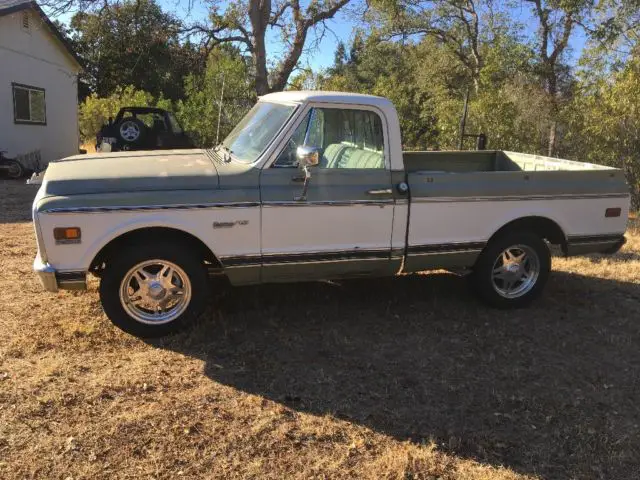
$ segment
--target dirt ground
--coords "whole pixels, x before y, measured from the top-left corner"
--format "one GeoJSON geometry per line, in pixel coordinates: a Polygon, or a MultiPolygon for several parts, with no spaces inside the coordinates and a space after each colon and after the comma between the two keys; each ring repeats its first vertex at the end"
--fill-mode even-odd
{"type": "Polygon", "coordinates": [[[212,305],[194,329],[171,338],[144,343],[113,328],[102,312],[94,281],[88,292],[45,294],[31,271],[35,245],[29,213],[35,188],[14,182],[0,182],[0,479],[37,478],[267,478],[520,479],[534,477],[553,479],[640,479],[640,222],[633,220],[628,245],[615,257],[555,258],[553,274],[544,297],[529,309],[505,312],[484,308],[468,292],[464,279],[444,273],[387,279],[268,286],[211,290],[212,305]]]}

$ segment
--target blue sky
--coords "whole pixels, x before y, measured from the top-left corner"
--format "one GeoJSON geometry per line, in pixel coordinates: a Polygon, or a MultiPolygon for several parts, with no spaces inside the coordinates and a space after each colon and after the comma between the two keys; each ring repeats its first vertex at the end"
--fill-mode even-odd
{"type": "MultiPolygon", "coordinates": [[[[315,70],[328,67],[333,63],[335,49],[340,40],[348,44],[352,37],[354,29],[358,27],[357,23],[348,12],[340,11],[334,18],[327,23],[331,31],[326,31],[318,48],[302,56],[302,66],[309,66],[315,70]]],[[[206,19],[208,10],[205,3],[196,0],[190,11],[186,0],[159,0],[163,8],[173,12],[180,18],[193,20],[206,19]]],[[[509,12],[515,20],[523,24],[525,37],[534,33],[537,26],[536,19],[532,17],[531,6],[523,2],[510,8],[509,12]]],[[[586,42],[584,32],[580,29],[576,29],[573,33],[570,44],[571,50],[571,62],[576,63],[586,42]]],[[[272,32],[268,40],[270,49],[268,51],[272,60],[283,48],[276,33],[272,32]]],[[[220,4],[222,10],[227,0],[222,0],[220,4]]]]}
{"type": "MultiPolygon", "coordinates": [[[[326,24],[331,29],[326,31],[318,47],[303,55],[300,67],[309,66],[315,70],[328,67],[332,64],[336,47],[339,41],[343,41],[348,44],[357,25],[350,14],[345,12],[340,12],[326,24]]],[[[158,0],[164,9],[173,13],[180,18],[187,21],[200,21],[207,19],[208,9],[205,3],[199,0],[193,0],[193,6],[189,9],[187,0],[158,0]]],[[[535,32],[536,24],[528,5],[513,6],[509,12],[512,17],[524,25],[524,35],[530,35],[535,32]]],[[[570,45],[571,49],[570,59],[571,63],[576,63],[585,44],[586,39],[584,33],[580,28],[573,33],[570,45]]],[[[283,45],[279,40],[277,32],[272,32],[267,39],[269,48],[268,53],[270,60],[274,60],[283,49],[283,45]]],[[[71,15],[64,15],[61,20],[67,22],[71,15]]],[[[222,9],[226,2],[224,0],[220,3],[222,9]]]]}
{"type": "MultiPolygon", "coordinates": [[[[305,54],[302,59],[302,66],[308,65],[314,69],[324,68],[330,66],[333,62],[334,52],[338,42],[341,40],[347,42],[350,40],[355,23],[351,21],[348,14],[339,11],[338,14],[331,20],[327,24],[331,31],[326,31],[318,48],[305,54]]],[[[165,10],[171,11],[180,18],[188,20],[197,21],[207,18],[208,9],[205,3],[195,0],[193,7],[189,10],[187,1],[173,0],[159,0],[159,2],[165,10]]],[[[277,32],[272,31],[268,39],[269,47],[268,53],[271,59],[284,49],[282,44],[279,40],[277,32]]],[[[226,1],[221,1],[221,9],[225,5],[226,1]]]]}

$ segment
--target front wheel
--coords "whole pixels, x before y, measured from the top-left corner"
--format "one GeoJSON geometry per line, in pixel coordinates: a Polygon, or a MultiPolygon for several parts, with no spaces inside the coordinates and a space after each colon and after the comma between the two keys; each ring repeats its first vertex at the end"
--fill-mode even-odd
{"type": "Polygon", "coordinates": [[[540,295],[549,277],[551,266],[551,256],[549,248],[542,238],[532,233],[525,232],[521,233],[514,232],[504,234],[491,241],[482,253],[476,263],[471,279],[473,287],[482,300],[492,306],[500,308],[516,308],[523,307],[529,304],[540,295]]]}
{"type": "Polygon", "coordinates": [[[146,338],[163,336],[177,331],[183,328],[201,312],[205,305],[207,282],[206,273],[204,267],[197,257],[175,245],[135,246],[119,253],[118,258],[108,264],[102,275],[100,286],[100,296],[104,311],[112,322],[121,329],[133,335],[146,338]]]}

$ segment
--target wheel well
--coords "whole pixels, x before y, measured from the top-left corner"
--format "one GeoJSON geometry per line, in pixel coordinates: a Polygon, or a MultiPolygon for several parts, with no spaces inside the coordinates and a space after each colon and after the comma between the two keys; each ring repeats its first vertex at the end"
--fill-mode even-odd
{"type": "Polygon", "coordinates": [[[566,253],[567,245],[566,235],[560,226],[555,222],[545,217],[531,216],[517,219],[508,223],[502,227],[491,237],[490,241],[508,231],[516,230],[521,231],[528,231],[538,235],[552,244],[561,246],[562,250],[566,253]]]}
{"type": "Polygon", "coordinates": [[[120,250],[136,244],[141,244],[156,243],[159,241],[164,241],[183,245],[190,250],[198,253],[203,262],[214,268],[220,268],[221,264],[212,251],[199,239],[193,235],[181,230],[165,227],[148,227],[127,232],[112,240],[100,250],[91,263],[89,269],[92,273],[99,274],[107,266],[109,259],[120,250]]]}

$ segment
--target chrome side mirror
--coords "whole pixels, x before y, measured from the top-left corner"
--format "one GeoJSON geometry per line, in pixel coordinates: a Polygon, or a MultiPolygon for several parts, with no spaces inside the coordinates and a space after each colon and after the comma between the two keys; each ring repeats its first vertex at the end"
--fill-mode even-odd
{"type": "Polygon", "coordinates": [[[306,201],[309,181],[311,177],[310,167],[317,166],[319,163],[321,155],[321,149],[317,147],[299,146],[296,151],[296,156],[299,166],[304,172],[304,182],[302,191],[300,195],[294,197],[294,201],[306,201]]]}
{"type": "Polygon", "coordinates": [[[302,168],[317,166],[319,164],[321,156],[321,149],[317,147],[307,146],[298,146],[296,152],[296,156],[299,166],[302,168]]]}

